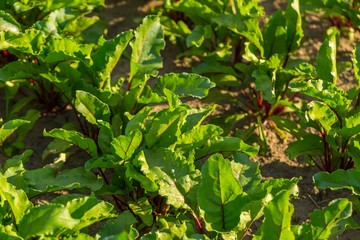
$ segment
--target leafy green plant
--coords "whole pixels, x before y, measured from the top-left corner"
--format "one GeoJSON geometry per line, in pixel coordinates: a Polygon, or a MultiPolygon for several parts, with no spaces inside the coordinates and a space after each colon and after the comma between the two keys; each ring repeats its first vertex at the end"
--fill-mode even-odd
{"type": "Polygon", "coordinates": [[[6,29],[11,31],[15,31],[18,29],[24,30],[31,28],[43,31],[47,35],[49,34],[61,36],[71,36],[81,41],[96,43],[97,39],[103,34],[106,26],[97,16],[86,16],[97,8],[106,6],[103,0],[88,0],[66,1],[47,0],[45,1],[37,0],[31,1],[9,0],[5,0],[0,3],[0,17],[2,24],[2,29],[6,29]],[[10,19],[13,24],[9,24],[10,19]]]}
{"type": "Polygon", "coordinates": [[[360,19],[358,15],[359,7],[359,2],[356,0],[349,1],[341,0],[331,0],[333,1],[318,0],[312,1],[306,0],[301,1],[301,6],[304,11],[314,12],[322,14],[323,18],[328,18],[332,25],[336,27],[350,39],[353,40],[354,38],[354,33],[356,29],[359,29],[360,23],[360,19]]]}
{"type": "Polygon", "coordinates": [[[320,170],[331,172],[337,169],[349,169],[355,166],[358,153],[358,142],[359,130],[357,121],[359,117],[358,102],[358,91],[359,77],[358,73],[359,53],[359,44],[354,51],[353,62],[357,84],[355,87],[347,91],[342,90],[336,86],[337,78],[338,77],[336,60],[337,32],[333,27],[320,49],[317,58],[317,65],[314,74],[315,78],[307,81],[294,82],[291,87],[293,91],[299,92],[313,98],[307,105],[306,109],[301,117],[302,121],[301,129],[309,128],[315,131],[298,131],[295,135],[300,139],[292,144],[286,150],[291,159],[301,155],[309,156],[320,170]]]}
{"type": "MultiPolygon", "coordinates": [[[[242,112],[231,116],[221,116],[218,122],[227,122],[226,129],[229,133],[239,120],[247,116],[255,119],[256,124],[249,129],[250,135],[258,127],[265,151],[267,145],[263,125],[274,115],[278,115],[285,112],[294,110],[292,96],[288,96],[288,88],[290,81],[306,78],[306,63],[298,59],[291,59],[292,53],[298,49],[303,35],[299,1],[288,1],[287,11],[278,11],[265,20],[265,24],[261,28],[260,19],[263,15],[263,10],[258,1],[243,1],[239,2],[223,1],[201,1],[181,1],[174,3],[166,2],[165,6],[173,11],[180,11],[193,20],[194,25],[191,32],[184,30],[184,23],[180,21],[176,22],[165,18],[164,23],[169,34],[177,37],[181,31],[186,37],[186,41],[190,54],[201,55],[201,63],[192,70],[197,73],[208,76],[217,84],[218,88],[229,88],[238,92],[235,97],[226,96],[227,100],[238,106],[242,112]],[[214,50],[206,46],[216,46],[216,44],[206,44],[217,38],[217,36],[225,36],[227,40],[219,38],[224,49],[214,50]],[[203,15],[193,14],[196,8],[202,9],[203,15]]],[[[279,132],[281,136],[285,136],[277,126],[275,121],[270,121],[279,132]]],[[[243,137],[247,137],[241,129],[239,134],[243,137]]]]}

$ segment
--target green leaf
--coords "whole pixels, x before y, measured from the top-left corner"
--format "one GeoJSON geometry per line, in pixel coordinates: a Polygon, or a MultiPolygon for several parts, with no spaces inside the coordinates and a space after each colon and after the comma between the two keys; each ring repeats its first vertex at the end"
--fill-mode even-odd
{"type": "Polygon", "coordinates": [[[114,217],[113,210],[114,207],[109,203],[100,200],[94,197],[84,197],[80,198],[76,198],[66,203],[65,208],[69,210],[71,217],[80,221],[73,229],[77,231],[99,221],[110,218],[114,217]]]}
{"type": "Polygon", "coordinates": [[[246,191],[260,183],[262,177],[260,173],[259,164],[249,159],[245,154],[235,153],[234,156],[234,161],[231,161],[231,166],[235,177],[238,181],[243,190],[246,191]]]}
{"type": "Polygon", "coordinates": [[[131,82],[133,78],[144,79],[145,75],[156,76],[158,72],[158,69],[162,67],[162,58],[159,52],[164,49],[165,45],[162,27],[158,16],[148,16],[143,19],[142,24],[136,29],[135,34],[135,40],[130,43],[132,48],[132,52],[130,62],[130,76],[129,78],[131,82]]]}
{"type": "Polygon", "coordinates": [[[294,211],[294,206],[289,202],[290,196],[290,191],[283,190],[273,198],[274,199],[267,204],[264,210],[264,215],[265,217],[264,221],[259,230],[258,230],[254,239],[285,240],[290,240],[296,238],[291,230],[291,218],[294,211]]]}
{"type": "Polygon", "coordinates": [[[114,139],[111,144],[112,149],[112,153],[113,152],[122,159],[127,160],[132,157],[132,156],[138,148],[140,145],[142,141],[142,134],[139,130],[135,130],[128,135],[122,135],[114,139]]]}
{"type": "Polygon", "coordinates": [[[303,81],[290,83],[290,88],[295,92],[299,92],[318,99],[318,100],[326,103],[332,108],[341,116],[345,116],[352,102],[352,101],[344,91],[338,88],[334,85],[328,82],[321,80],[310,80],[306,82],[303,81]]]}
{"type": "Polygon", "coordinates": [[[207,39],[211,38],[212,34],[212,30],[210,25],[200,26],[202,25],[196,25],[194,29],[192,30],[191,34],[187,36],[186,41],[186,45],[188,48],[192,46],[200,47],[204,41],[206,39],[207,39]]]}
{"type": "Polygon", "coordinates": [[[337,40],[338,30],[334,27],[329,29],[330,33],[322,44],[319,50],[316,60],[317,65],[316,66],[316,70],[319,77],[321,79],[335,85],[337,80],[337,69],[336,60],[337,44],[337,40]]]}
{"type": "Polygon", "coordinates": [[[181,131],[180,130],[184,122],[187,111],[184,107],[179,107],[173,110],[165,109],[157,113],[154,117],[147,131],[144,136],[146,144],[150,149],[155,145],[160,146],[167,147],[174,143],[180,135],[181,131]]]}
{"type": "Polygon", "coordinates": [[[147,198],[143,197],[134,202],[132,201],[128,202],[129,206],[133,212],[135,214],[140,217],[143,222],[148,226],[152,226],[153,224],[153,214],[152,216],[153,211],[152,207],[147,198]]]}
{"type": "Polygon", "coordinates": [[[350,219],[352,212],[352,206],[351,202],[347,199],[337,199],[331,202],[330,202],[329,206],[320,210],[316,210],[310,214],[310,222],[302,225],[298,230],[300,234],[301,239],[332,239],[330,238],[336,235],[333,233],[338,233],[338,228],[341,227],[342,220],[350,219]]]}
{"type": "Polygon", "coordinates": [[[125,135],[127,135],[131,132],[135,130],[141,130],[145,129],[146,124],[145,123],[146,120],[152,110],[152,108],[147,106],[142,109],[135,115],[133,116],[128,113],[125,113],[125,115],[129,118],[129,122],[127,123],[125,131],[125,135]]]}
{"type": "Polygon", "coordinates": [[[311,101],[308,105],[308,109],[309,109],[307,113],[310,118],[311,119],[320,123],[321,126],[325,129],[326,133],[329,133],[335,123],[339,121],[339,120],[336,115],[327,104],[317,101],[311,101]]]}
{"type": "Polygon", "coordinates": [[[360,42],[358,42],[355,47],[353,51],[353,55],[352,58],[355,77],[358,87],[360,84],[360,42]]]}
{"type": "Polygon", "coordinates": [[[303,156],[308,154],[312,156],[321,156],[325,153],[324,152],[323,140],[317,135],[311,134],[307,134],[309,135],[305,135],[302,139],[289,144],[288,148],[285,151],[288,155],[290,159],[294,159],[299,156],[303,156]]]}
{"type": "Polygon", "coordinates": [[[19,127],[26,124],[30,122],[30,121],[18,119],[13,119],[15,120],[11,120],[2,125],[0,129],[0,146],[2,146],[3,142],[19,127]]]}
{"type": "Polygon", "coordinates": [[[138,232],[131,226],[133,225],[137,222],[136,218],[132,215],[130,211],[124,211],[124,212],[120,214],[117,218],[109,220],[106,223],[100,230],[98,234],[103,239],[113,237],[110,239],[118,239],[117,236],[125,236],[125,238],[119,238],[122,239],[136,239],[138,236],[138,232]],[[120,234],[125,232],[125,235],[120,234]]]}
{"type": "Polygon", "coordinates": [[[301,16],[299,0],[292,0],[288,2],[287,8],[285,14],[287,31],[287,35],[288,53],[292,52],[300,47],[300,44],[303,36],[302,23],[302,16],[301,16]]]}
{"type": "Polygon", "coordinates": [[[0,175],[0,186],[1,184],[0,193],[1,201],[0,203],[3,207],[4,201],[7,201],[15,218],[15,222],[18,223],[23,219],[25,214],[27,210],[33,206],[33,205],[29,200],[26,194],[23,190],[19,189],[16,189],[13,185],[8,182],[6,178],[2,175],[0,175]]]}
{"type": "Polygon", "coordinates": [[[154,91],[161,96],[163,96],[163,89],[168,89],[180,97],[192,97],[203,98],[207,96],[208,92],[211,88],[215,87],[215,84],[211,82],[208,78],[196,74],[188,73],[170,73],[162,76],[158,78],[154,87],[154,91]]]}
{"type": "Polygon", "coordinates": [[[40,192],[40,193],[66,189],[87,188],[91,189],[93,191],[100,189],[104,182],[92,173],[86,172],[83,167],[74,168],[65,170],[59,173],[55,173],[51,168],[51,166],[46,166],[38,169],[29,170],[23,173],[24,180],[28,182],[29,186],[36,192],[40,192]]]}
{"type": "Polygon", "coordinates": [[[98,98],[91,94],[87,92],[79,90],[77,90],[76,93],[75,106],[76,110],[82,114],[86,119],[88,121],[93,124],[98,125],[99,125],[97,121],[102,120],[106,122],[110,122],[110,111],[109,106],[104,103],[98,99],[98,98]]]}
{"type": "Polygon", "coordinates": [[[108,90],[111,86],[111,74],[114,68],[118,62],[123,52],[127,46],[133,35],[131,31],[127,31],[117,35],[115,38],[108,40],[102,39],[99,47],[96,52],[92,54],[92,58],[94,62],[93,67],[100,79],[99,85],[100,89],[106,87],[108,90]]]}
{"type": "Polygon", "coordinates": [[[198,190],[198,200],[199,206],[204,212],[204,218],[207,224],[209,224],[213,230],[220,232],[228,232],[237,226],[240,220],[241,198],[243,192],[241,187],[235,178],[232,171],[231,164],[219,154],[216,154],[209,158],[204,165],[202,169],[202,180],[198,190]]]}
{"type": "Polygon", "coordinates": [[[250,156],[254,156],[258,153],[259,147],[249,145],[244,142],[239,138],[235,137],[225,137],[215,136],[207,141],[201,148],[196,151],[196,159],[200,159],[201,158],[215,153],[238,152],[242,152],[247,154],[250,156]]]}
{"type": "Polygon", "coordinates": [[[325,172],[320,172],[315,174],[313,178],[316,186],[321,189],[324,189],[329,188],[333,190],[344,189],[350,189],[354,194],[359,195],[360,195],[360,174],[359,170],[355,169],[343,170],[344,169],[339,169],[331,173],[325,172]]]}
{"type": "Polygon", "coordinates": [[[21,30],[21,25],[16,21],[12,15],[7,13],[2,10],[0,10],[0,30],[5,31],[9,31],[15,33],[19,33],[21,30]]]}
{"type": "Polygon", "coordinates": [[[75,145],[82,149],[86,152],[92,157],[97,157],[97,147],[95,143],[92,139],[84,137],[81,133],[74,131],[67,130],[63,129],[54,129],[48,132],[45,129],[43,135],[46,136],[51,137],[63,140],[67,142],[75,145]]]}
{"type": "Polygon", "coordinates": [[[144,175],[158,184],[159,188],[159,194],[167,198],[167,203],[177,208],[190,209],[188,198],[188,195],[193,186],[197,184],[196,178],[201,174],[197,171],[196,172],[194,165],[187,159],[179,156],[174,152],[165,148],[158,148],[150,150],[144,149],[143,153],[136,160],[135,165],[141,165],[141,169],[144,175]]]}
{"type": "Polygon", "coordinates": [[[80,220],[72,218],[70,214],[69,210],[60,204],[46,204],[40,205],[29,209],[20,222],[18,226],[19,231],[20,235],[27,239],[36,236],[51,235],[55,236],[61,232],[67,229],[72,229],[77,226],[80,222],[80,220]]]}

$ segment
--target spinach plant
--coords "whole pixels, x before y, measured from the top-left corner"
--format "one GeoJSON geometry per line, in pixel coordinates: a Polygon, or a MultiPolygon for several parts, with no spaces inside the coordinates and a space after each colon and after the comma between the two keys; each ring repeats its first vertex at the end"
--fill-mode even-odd
{"type": "Polygon", "coordinates": [[[336,86],[338,76],[337,71],[336,57],[337,33],[336,29],[332,28],[328,36],[320,48],[317,58],[317,65],[314,74],[316,77],[307,81],[294,82],[291,87],[293,91],[296,91],[311,97],[311,101],[307,105],[306,109],[301,113],[302,124],[302,128],[312,129],[312,131],[299,131],[296,134],[299,140],[291,144],[287,150],[287,152],[292,159],[300,155],[309,156],[320,170],[331,172],[337,169],[348,169],[352,168],[358,164],[356,160],[358,155],[359,149],[358,141],[359,133],[359,126],[358,122],[359,116],[359,92],[358,88],[359,82],[359,44],[355,47],[353,58],[353,66],[355,72],[356,86],[347,91],[342,90],[336,86]]]}

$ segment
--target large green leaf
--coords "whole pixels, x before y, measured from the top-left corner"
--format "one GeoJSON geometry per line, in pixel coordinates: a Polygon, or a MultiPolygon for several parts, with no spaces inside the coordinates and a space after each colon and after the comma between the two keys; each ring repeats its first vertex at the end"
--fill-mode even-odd
{"type": "Polygon", "coordinates": [[[54,172],[50,165],[45,167],[26,171],[23,173],[23,177],[28,183],[30,188],[33,188],[34,194],[66,189],[87,188],[93,191],[100,189],[103,184],[103,181],[90,172],[86,172],[83,167],[74,168],[65,170],[58,173],[54,172]]]}
{"type": "Polygon", "coordinates": [[[316,186],[321,189],[324,189],[329,188],[335,190],[342,189],[344,188],[352,190],[354,194],[359,195],[360,195],[360,171],[356,169],[342,170],[344,169],[339,169],[331,173],[325,172],[320,172],[315,174],[313,178],[316,186]]]}
{"type": "Polygon", "coordinates": [[[316,60],[317,65],[316,66],[316,70],[319,77],[321,79],[335,85],[337,80],[337,64],[336,66],[337,39],[338,31],[335,27],[330,29],[330,33],[322,44],[319,50],[316,60]]]}
{"type": "Polygon", "coordinates": [[[312,156],[322,156],[324,152],[323,139],[317,135],[311,134],[307,134],[309,135],[306,135],[300,140],[291,143],[285,151],[288,155],[290,159],[294,159],[299,156],[303,156],[308,154],[312,156]]]}
{"type": "Polygon", "coordinates": [[[63,231],[67,229],[72,229],[77,226],[81,221],[72,217],[71,216],[69,210],[60,204],[46,204],[40,205],[29,209],[26,213],[23,218],[20,222],[18,226],[19,231],[20,235],[27,239],[32,238],[30,237],[49,235],[55,236],[63,231]]]}
{"type": "Polygon", "coordinates": [[[273,198],[274,199],[267,204],[264,210],[264,214],[265,218],[264,221],[259,230],[258,230],[254,239],[284,240],[288,240],[295,239],[295,236],[291,230],[291,218],[294,211],[294,206],[289,202],[291,192],[287,190],[283,190],[273,198]]]}
{"type": "Polygon", "coordinates": [[[208,92],[211,88],[215,87],[215,84],[211,82],[208,78],[195,74],[183,73],[177,74],[179,73],[170,73],[159,77],[154,87],[154,91],[159,95],[163,95],[163,89],[165,88],[170,90],[178,96],[181,97],[189,97],[189,96],[193,97],[202,98],[207,96],[208,92]]]}
{"type": "Polygon", "coordinates": [[[80,133],[75,131],[62,129],[52,129],[52,130],[48,132],[45,129],[43,135],[59,139],[61,139],[67,142],[75,145],[82,149],[86,152],[91,156],[93,157],[97,157],[97,147],[95,143],[91,138],[87,138],[85,137],[80,133]]]}
{"type": "Polygon", "coordinates": [[[78,90],[76,93],[75,106],[76,110],[82,114],[90,123],[98,125],[97,121],[102,120],[106,122],[110,122],[110,111],[109,106],[104,103],[98,99],[98,98],[93,95],[89,93],[84,91],[78,90]]]}
{"type": "Polygon", "coordinates": [[[100,45],[96,52],[92,56],[94,63],[93,67],[100,79],[99,88],[105,88],[103,87],[110,88],[111,86],[111,74],[113,70],[120,58],[123,52],[127,46],[133,35],[131,31],[127,31],[118,35],[114,38],[109,40],[101,39],[100,45]]]}
{"type": "Polygon", "coordinates": [[[130,43],[132,48],[132,52],[130,62],[130,82],[133,78],[144,79],[146,75],[156,76],[158,72],[158,69],[162,67],[162,57],[160,56],[160,52],[164,47],[165,45],[162,27],[158,16],[147,16],[143,21],[141,25],[136,29],[135,34],[135,40],[130,43]]]}
{"type": "Polygon", "coordinates": [[[196,151],[196,159],[200,159],[200,158],[208,156],[215,153],[237,152],[242,152],[247,154],[250,156],[254,156],[258,153],[259,147],[249,145],[244,142],[239,138],[235,137],[227,137],[215,136],[207,141],[201,148],[196,151]]]}
{"type": "Polygon", "coordinates": [[[2,207],[5,201],[7,201],[15,218],[15,222],[18,223],[23,219],[24,215],[28,209],[32,207],[33,205],[29,200],[24,191],[20,189],[16,189],[12,184],[10,184],[4,176],[0,175],[0,186],[1,184],[0,193],[0,203],[2,207]]]}
{"type": "Polygon", "coordinates": [[[100,221],[106,219],[116,216],[113,212],[113,205],[104,201],[98,199],[94,197],[90,197],[86,196],[81,198],[76,198],[63,204],[68,209],[70,214],[72,218],[79,220],[79,223],[75,226],[74,231],[79,230],[92,224],[100,221]]]}
{"type": "Polygon", "coordinates": [[[351,217],[352,211],[352,206],[351,202],[347,199],[337,199],[331,202],[330,202],[329,206],[320,210],[316,210],[310,214],[310,222],[302,225],[297,231],[298,239],[304,240],[309,239],[333,239],[330,237],[335,237],[339,230],[339,228],[344,228],[342,221],[347,220],[351,217]]]}
{"type": "Polygon", "coordinates": [[[141,165],[141,169],[145,176],[151,179],[159,185],[159,194],[163,196],[167,197],[167,203],[172,205],[177,208],[191,209],[191,207],[195,208],[195,206],[189,206],[188,195],[190,191],[197,182],[195,179],[200,173],[196,171],[194,165],[187,159],[179,156],[174,152],[165,148],[159,148],[152,150],[144,150],[142,154],[136,160],[135,165],[141,165]]]}
{"type": "Polygon", "coordinates": [[[235,178],[230,163],[219,154],[216,154],[209,158],[204,165],[202,169],[202,180],[198,190],[198,200],[199,206],[204,212],[204,218],[207,224],[209,224],[213,230],[220,232],[228,232],[237,226],[240,220],[241,201],[241,197],[243,193],[241,186],[235,178]]]}
{"type": "Polygon", "coordinates": [[[26,120],[17,119],[13,119],[15,120],[11,120],[2,125],[0,129],[0,147],[6,139],[19,127],[28,123],[30,122],[26,120]]]}

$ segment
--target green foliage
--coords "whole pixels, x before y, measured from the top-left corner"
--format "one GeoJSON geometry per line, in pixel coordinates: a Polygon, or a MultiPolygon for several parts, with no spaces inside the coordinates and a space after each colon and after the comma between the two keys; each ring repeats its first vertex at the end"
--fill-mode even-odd
{"type": "MultiPolygon", "coordinates": [[[[291,90],[302,93],[315,99],[308,103],[304,112],[299,112],[302,119],[302,127],[316,130],[317,134],[311,133],[305,131],[297,136],[299,140],[291,144],[286,151],[287,151],[292,159],[301,155],[310,157],[317,166],[322,170],[331,172],[337,169],[349,169],[354,167],[359,168],[358,164],[354,160],[358,155],[359,129],[358,125],[359,117],[358,100],[353,101],[358,97],[358,86],[355,87],[345,92],[336,86],[336,78],[337,80],[336,67],[336,43],[335,32],[331,32],[321,47],[316,60],[323,62],[316,67],[316,70],[318,79],[311,79],[306,82],[302,81],[291,83],[291,90]]],[[[353,57],[353,63],[357,69],[358,59],[357,51],[360,45],[357,44],[353,57]]]]}
{"type": "MultiPolygon", "coordinates": [[[[262,179],[258,164],[249,159],[258,153],[260,147],[247,143],[237,136],[228,136],[228,131],[207,121],[208,116],[214,113],[217,106],[196,108],[183,103],[183,99],[193,97],[200,99],[207,97],[214,86],[239,87],[252,103],[244,109],[249,116],[253,113],[259,127],[268,120],[296,136],[299,140],[287,149],[292,158],[305,153],[314,158],[324,156],[323,166],[331,171],[340,168],[357,168],[346,172],[334,171],[332,175],[320,174],[313,177],[320,188],[348,188],[357,193],[358,189],[356,176],[358,165],[354,160],[359,156],[359,111],[352,101],[358,94],[358,87],[346,92],[335,87],[337,76],[336,51],[337,31],[332,29],[319,51],[316,68],[301,61],[293,61],[289,56],[299,48],[303,36],[299,0],[289,0],[285,11],[278,11],[268,18],[261,29],[259,21],[264,12],[258,1],[165,1],[166,11],[183,13],[187,19],[180,20],[152,15],[145,17],[138,28],[120,33],[112,39],[104,39],[102,22],[96,17],[86,15],[96,8],[104,6],[103,0],[41,1],[7,1],[0,2],[0,51],[9,57],[0,65],[0,85],[6,93],[5,124],[1,120],[0,137],[1,150],[12,156],[2,163],[0,171],[0,239],[11,239],[188,239],[242,239],[246,237],[257,239],[328,239],[336,236],[349,227],[358,227],[351,217],[353,205],[357,207],[357,202],[341,199],[331,202],[329,206],[311,213],[308,221],[292,226],[293,207],[291,200],[299,195],[297,183],[301,179],[262,179]],[[39,117],[62,112],[65,107],[72,110],[78,123],[43,131],[44,136],[52,139],[40,157],[48,162],[35,169],[27,167],[28,161],[39,161],[39,155],[25,149],[25,141],[39,117]],[[159,76],[163,61],[160,53],[165,47],[164,34],[184,41],[188,48],[184,55],[198,55],[203,62],[194,69],[195,73],[169,73],[159,76]],[[289,120],[275,115],[283,112],[285,107],[296,110],[288,95],[289,85],[294,92],[300,92],[316,99],[308,104],[301,125],[318,130],[319,135],[309,134],[289,120]],[[128,74],[114,79],[113,71],[124,57],[130,61],[128,74]],[[10,100],[23,90],[32,92],[33,96],[23,98],[10,108],[10,100]],[[83,162],[77,161],[79,152],[83,153],[83,162]],[[103,226],[93,228],[103,220],[103,226]],[[43,196],[48,200],[40,203],[43,196]]],[[[359,49],[359,45],[354,52],[353,60],[355,75],[359,80],[359,49]]],[[[226,122],[236,121],[243,116],[231,116],[226,122]]]]}

